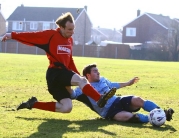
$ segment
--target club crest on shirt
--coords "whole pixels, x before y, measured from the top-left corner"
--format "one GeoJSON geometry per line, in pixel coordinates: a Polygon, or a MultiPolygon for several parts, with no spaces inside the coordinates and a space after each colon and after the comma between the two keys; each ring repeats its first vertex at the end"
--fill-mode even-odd
{"type": "Polygon", "coordinates": [[[58,45],[57,48],[57,54],[71,54],[71,48],[70,50],[71,45],[58,45]]]}

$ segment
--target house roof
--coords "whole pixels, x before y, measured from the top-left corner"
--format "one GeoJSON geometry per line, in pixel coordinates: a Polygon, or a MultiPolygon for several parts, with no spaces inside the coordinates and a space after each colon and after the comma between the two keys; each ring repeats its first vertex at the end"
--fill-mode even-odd
{"type": "Polygon", "coordinates": [[[169,16],[164,16],[160,14],[161,15],[159,15],[148,13],[145,14],[147,15],[161,25],[167,29],[170,28],[172,22],[172,18],[171,20],[169,16]]]}
{"type": "Polygon", "coordinates": [[[97,28],[92,28],[92,33],[95,34],[101,35],[105,37],[106,38],[108,38],[108,36],[102,32],[97,28]]]}
{"type": "Polygon", "coordinates": [[[119,31],[115,29],[111,29],[103,28],[98,28],[98,30],[105,34],[109,37],[109,36],[114,35],[114,32],[120,35],[121,35],[123,34],[119,31]]]}
{"type": "Polygon", "coordinates": [[[85,8],[73,8],[51,7],[26,7],[22,5],[20,6],[18,6],[15,10],[9,17],[7,20],[8,21],[12,21],[10,20],[17,21],[23,21],[21,20],[30,21],[55,21],[62,13],[71,12],[74,18],[75,21],[79,15],[84,9],[85,8]]]}
{"type": "Polygon", "coordinates": [[[84,44],[87,45],[99,45],[93,40],[91,40],[86,43],[84,44]]]}
{"type": "Polygon", "coordinates": [[[179,19],[175,18],[173,19],[178,22],[179,22],[179,19]]]}
{"type": "Polygon", "coordinates": [[[123,26],[126,26],[130,23],[134,21],[142,16],[146,15],[150,18],[156,22],[160,25],[164,27],[165,29],[169,29],[171,27],[172,19],[168,16],[164,16],[160,14],[159,15],[150,13],[145,13],[141,15],[136,18],[127,24],[123,26]]]}
{"type": "Polygon", "coordinates": [[[122,33],[119,31],[115,29],[101,28],[97,27],[99,28],[95,28],[102,34],[103,34],[108,38],[115,36],[113,35],[116,34],[122,36],[122,33]]]}

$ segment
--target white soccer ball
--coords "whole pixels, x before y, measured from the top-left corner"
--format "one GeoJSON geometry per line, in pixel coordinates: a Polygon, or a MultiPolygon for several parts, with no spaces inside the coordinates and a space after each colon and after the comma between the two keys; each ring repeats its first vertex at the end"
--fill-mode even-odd
{"type": "Polygon", "coordinates": [[[149,116],[148,114],[149,121],[151,125],[160,127],[161,126],[165,123],[166,119],[166,116],[164,110],[160,109],[152,109],[154,110],[150,111],[149,116]]]}

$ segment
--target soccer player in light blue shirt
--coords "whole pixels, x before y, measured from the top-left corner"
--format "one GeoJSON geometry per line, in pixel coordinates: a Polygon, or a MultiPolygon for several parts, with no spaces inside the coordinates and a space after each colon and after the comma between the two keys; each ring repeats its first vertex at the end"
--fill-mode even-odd
{"type": "MultiPolygon", "coordinates": [[[[148,115],[146,115],[136,112],[139,111],[142,107],[145,111],[149,112],[154,109],[157,108],[161,108],[153,102],[148,100],[145,100],[137,96],[131,96],[133,95],[125,96],[115,96],[115,95],[108,100],[106,104],[103,108],[100,108],[93,99],[84,95],[79,87],[77,87],[77,88],[73,90],[71,94],[71,98],[82,102],[85,104],[102,117],[107,119],[111,119],[119,121],[128,122],[138,122],[145,123],[149,122],[148,115]]],[[[103,77],[101,77],[96,64],[90,64],[83,69],[83,76],[85,76],[94,88],[101,94],[103,94],[113,88],[120,89],[120,88],[132,85],[138,81],[140,79],[137,77],[135,77],[127,82],[121,82],[123,83],[115,82],[111,82],[107,79],[103,77]]],[[[168,121],[172,120],[172,114],[175,112],[171,108],[167,110],[164,110],[166,114],[167,120],[168,121]]]]}

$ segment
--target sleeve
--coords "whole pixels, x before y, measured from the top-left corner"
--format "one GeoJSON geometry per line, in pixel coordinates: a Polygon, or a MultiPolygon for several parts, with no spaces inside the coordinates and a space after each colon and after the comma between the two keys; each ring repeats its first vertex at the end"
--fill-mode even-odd
{"type": "Polygon", "coordinates": [[[80,74],[77,69],[74,63],[74,61],[72,57],[72,54],[70,58],[69,69],[70,69],[74,71],[75,72],[80,75],[80,74]]]}
{"type": "Polygon", "coordinates": [[[81,95],[83,94],[81,89],[78,87],[76,87],[73,91],[71,95],[71,99],[76,99],[81,95]]]}
{"type": "Polygon", "coordinates": [[[120,84],[117,82],[112,82],[105,78],[103,78],[108,86],[111,88],[115,87],[115,88],[119,89],[120,88],[120,84]]]}
{"type": "Polygon", "coordinates": [[[49,43],[49,40],[54,33],[52,30],[43,30],[45,31],[29,32],[13,32],[11,33],[12,39],[16,40],[24,44],[26,44],[30,46],[40,45],[44,45],[49,43]]]}

